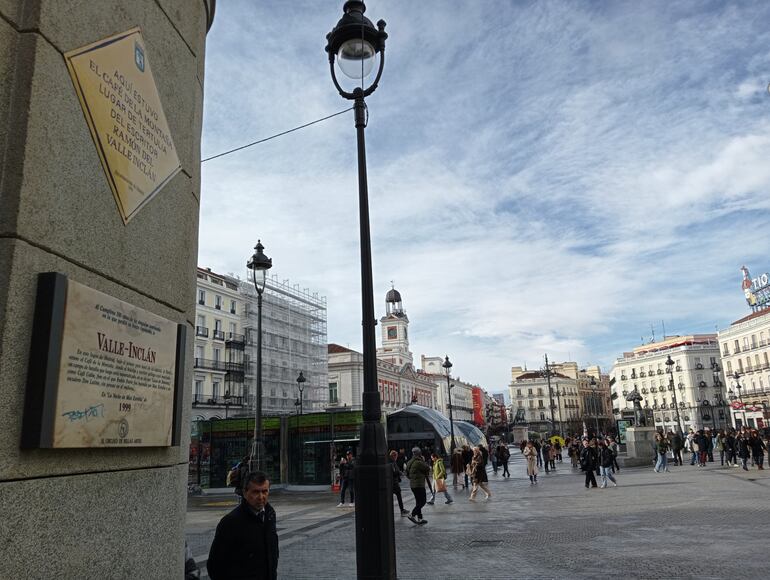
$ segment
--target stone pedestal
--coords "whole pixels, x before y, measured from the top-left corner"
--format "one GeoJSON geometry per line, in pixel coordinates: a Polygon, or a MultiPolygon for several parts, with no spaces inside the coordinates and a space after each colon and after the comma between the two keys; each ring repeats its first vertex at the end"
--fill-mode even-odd
{"type": "Polygon", "coordinates": [[[526,426],[515,426],[511,430],[513,437],[513,442],[517,445],[526,440],[528,435],[528,430],[526,426]]]}
{"type": "MultiPolygon", "coordinates": [[[[207,26],[213,14],[213,0],[106,0],[98,2],[62,2],[51,0],[0,0],[0,319],[0,547],[0,578],[182,578],[192,369],[192,343],[188,340],[182,404],[181,443],[172,446],[115,448],[22,449],[22,419],[30,361],[31,339],[39,273],[57,271],[74,281],[177,323],[194,335],[204,57],[207,26]],[[122,221],[63,54],[140,26],[146,47],[135,46],[127,61],[141,70],[149,62],[182,169],[126,224],[122,221]]],[[[104,72],[105,84],[118,82],[104,72]]]]}
{"type": "Polygon", "coordinates": [[[629,427],[626,432],[626,448],[627,454],[624,463],[627,466],[648,466],[652,465],[654,454],[653,442],[656,431],[655,427],[629,427]]]}

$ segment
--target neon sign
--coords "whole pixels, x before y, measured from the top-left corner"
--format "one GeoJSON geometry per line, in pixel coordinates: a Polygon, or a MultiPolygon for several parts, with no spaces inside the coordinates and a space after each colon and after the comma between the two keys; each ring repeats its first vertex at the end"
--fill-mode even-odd
{"type": "Polygon", "coordinates": [[[747,267],[742,265],[741,269],[743,277],[741,284],[747,304],[753,312],[770,307],[770,274],[766,273],[756,277],[752,278],[747,267]]]}

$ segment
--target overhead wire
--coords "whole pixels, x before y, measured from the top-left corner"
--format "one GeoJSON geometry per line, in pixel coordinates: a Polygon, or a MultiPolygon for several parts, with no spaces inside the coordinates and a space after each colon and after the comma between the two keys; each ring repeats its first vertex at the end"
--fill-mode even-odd
{"type": "Polygon", "coordinates": [[[247,148],[276,138],[310,126],[350,111],[354,109],[351,107],[346,109],[319,119],[313,121],[285,131],[276,134],[250,143],[203,159],[200,163],[203,163],[247,148]]]}

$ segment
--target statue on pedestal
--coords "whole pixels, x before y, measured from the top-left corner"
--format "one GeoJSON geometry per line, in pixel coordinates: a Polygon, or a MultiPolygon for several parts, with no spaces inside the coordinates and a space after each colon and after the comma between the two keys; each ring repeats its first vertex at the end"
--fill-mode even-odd
{"type": "Polygon", "coordinates": [[[646,416],[642,409],[640,402],[642,401],[642,397],[638,391],[636,387],[626,396],[626,401],[630,401],[634,403],[633,404],[635,415],[635,427],[642,427],[646,426],[646,416]]]}

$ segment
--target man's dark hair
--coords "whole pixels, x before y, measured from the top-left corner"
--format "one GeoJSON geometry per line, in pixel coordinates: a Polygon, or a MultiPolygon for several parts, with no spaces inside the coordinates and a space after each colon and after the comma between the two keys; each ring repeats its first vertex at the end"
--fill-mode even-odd
{"type": "Polygon", "coordinates": [[[247,473],[243,480],[243,485],[242,490],[247,490],[250,483],[254,483],[260,485],[264,483],[269,481],[268,477],[264,472],[260,471],[255,471],[247,473]]]}

